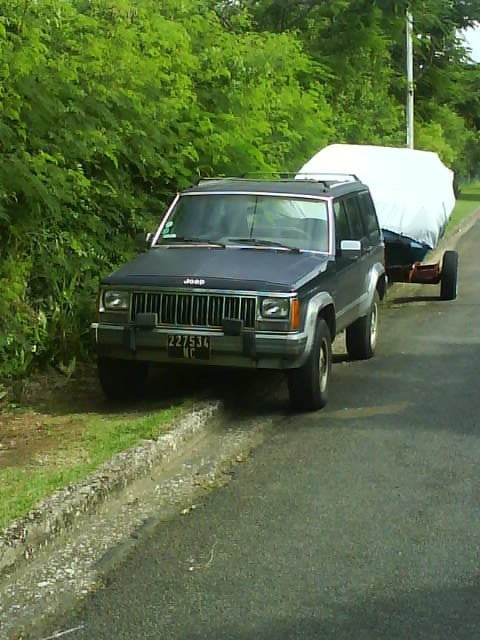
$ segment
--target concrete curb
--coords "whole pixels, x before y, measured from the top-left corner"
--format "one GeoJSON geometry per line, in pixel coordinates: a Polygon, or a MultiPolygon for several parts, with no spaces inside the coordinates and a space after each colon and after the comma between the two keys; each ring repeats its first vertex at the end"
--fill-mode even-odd
{"type": "Polygon", "coordinates": [[[137,446],[119,453],[82,481],[54,493],[23,517],[16,519],[7,528],[0,532],[0,578],[10,573],[35,556],[38,551],[47,546],[57,537],[70,528],[77,518],[91,513],[113,493],[125,487],[136,479],[146,475],[155,464],[168,462],[181,453],[187,443],[207,431],[210,421],[220,413],[222,407],[220,401],[201,403],[172,423],[172,429],[155,440],[143,442],[137,446]]]}

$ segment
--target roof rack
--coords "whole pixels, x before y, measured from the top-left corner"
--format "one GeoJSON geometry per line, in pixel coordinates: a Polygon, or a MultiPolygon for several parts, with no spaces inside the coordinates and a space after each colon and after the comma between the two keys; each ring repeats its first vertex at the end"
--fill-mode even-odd
{"type": "Polygon", "coordinates": [[[301,180],[308,180],[321,183],[327,188],[338,186],[347,182],[356,181],[360,181],[357,175],[352,173],[343,173],[339,172],[331,173],[323,172],[319,173],[313,172],[290,172],[273,171],[269,172],[250,172],[237,176],[227,176],[201,177],[195,184],[199,185],[207,182],[223,180],[237,181],[260,180],[265,180],[278,179],[285,182],[301,180]],[[339,180],[340,175],[342,179],[339,180]],[[338,183],[334,185],[331,183],[338,183]]]}
{"type": "Polygon", "coordinates": [[[267,177],[237,177],[223,176],[204,178],[199,179],[193,186],[197,186],[220,181],[225,180],[233,182],[241,182],[262,181],[266,182],[274,180],[278,182],[289,183],[297,183],[304,181],[315,183],[322,186],[325,191],[337,186],[341,186],[342,184],[346,184],[347,181],[341,181],[336,183],[333,181],[325,179],[309,178],[304,179],[295,177],[297,174],[292,175],[292,177],[286,178],[276,178],[271,175],[267,177]]]}
{"type": "Polygon", "coordinates": [[[315,176],[313,179],[321,181],[329,180],[337,182],[343,182],[360,181],[359,177],[355,173],[332,172],[314,172],[306,171],[304,172],[297,172],[295,176],[306,176],[308,177],[304,179],[309,179],[308,176],[315,176]],[[334,180],[335,175],[337,177],[341,176],[344,180],[334,180]],[[344,179],[349,177],[349,180],[344,179]]]}
{"type": "Polygon", "coordinates": [[[222,180],[242,181],[246,181],[254,179],[259,180],[268,180],[277,179],[280,177],[281,180],[288,181],[294,180],[296,174],[292,172],[269,171],[271,172],[247,172],[238,176],[230,176],[224,175],[209,177],[204,177],[200,178],[197,184],[204,182],[222,180]]]}

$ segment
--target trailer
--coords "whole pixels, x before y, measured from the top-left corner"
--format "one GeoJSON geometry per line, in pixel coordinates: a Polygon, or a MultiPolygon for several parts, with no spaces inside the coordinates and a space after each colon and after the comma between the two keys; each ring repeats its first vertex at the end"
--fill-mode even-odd
{"type": "Polygon", "coordinates": [[[440,299],[453,300],[457,297],[458,275],[458,255],[456,251],[445,251],[440,262],[429,264],[422,263],[428,252],[436,248],[445,230],[455,205],[454,182],[454,173],[443,164],[436,153],[403,148],[363,145],[332,144],[317,152],[297,173],[298,178],[320,179],[335,176],[355,176],[369,186],[383,233],[385,245],[385,263],[389,282],[400,282],[422,284],[440,284],[440,299]]]}

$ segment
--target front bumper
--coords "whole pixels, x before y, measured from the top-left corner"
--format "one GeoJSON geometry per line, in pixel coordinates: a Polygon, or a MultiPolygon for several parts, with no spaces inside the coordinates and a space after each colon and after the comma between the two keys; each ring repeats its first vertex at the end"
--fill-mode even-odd
{"type": "Polygon", "coordinates": [[[145,328],[131,325],[127,326],[105,323],[92,323],[90,328],[91,340],[98,355],[119,359],[148,361],[162,363],[213,365],[230,367],[280,369],[296,368],[304,362],[307,356],[307,335],[301,332],[287,333],[254,332],[245,330],[238,336],[227,335],[217,331],[193,331],[158,328],[145,328]],[[167,335],[196,335],[209,336],[211,348],[209,360],[180,359],[168,357],[167,348],[167,335]]]}

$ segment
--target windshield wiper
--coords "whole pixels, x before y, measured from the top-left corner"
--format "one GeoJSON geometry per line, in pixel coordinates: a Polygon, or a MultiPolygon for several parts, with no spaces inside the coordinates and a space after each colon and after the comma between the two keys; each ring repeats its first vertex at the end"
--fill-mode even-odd
{"type": "Polygon", "coordinates": [[[272,247],[286,249],[292,252],[300,253],[302,251],[297,247],[292,247],[281,243],[276,241],[260,239],[252,238],[238,238],[228,238],[228,242],[233,242],[246,245],[272,247]]]}
{"type": "Polygon", "coordinates": [[[157,242],[157,246],[160,243],[173,243],[198,244],[205,244],[218,247],[225,248],[225,244],[217,241],[211,240],[192,237],[177,236],[167,237],[160,237],[157,242]]]}

